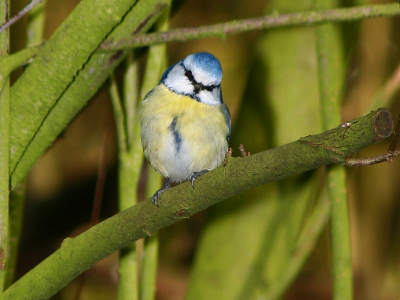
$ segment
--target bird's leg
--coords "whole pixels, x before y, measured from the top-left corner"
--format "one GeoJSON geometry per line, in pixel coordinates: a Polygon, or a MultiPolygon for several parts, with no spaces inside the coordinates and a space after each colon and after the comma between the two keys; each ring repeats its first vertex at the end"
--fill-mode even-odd
{"type": "Polygon", "coordinates": [[[162,187],[158,190],[155,193],[152,197],[152,203],[157,206],[158,206],[157,199],[160,198],[161,194],[167,190],[171,188],[171,180],[169,177],[166,183],[165,183],[163,187],[162,187]]]}
{"type": "Polygon", "coordinates": [[[198,177],[208,172],[208,170],[203,170],[199,172],[194,172],[190,174],[189,179],[191,182],[192,187],[194,188],[194,183],[198,177]]]}

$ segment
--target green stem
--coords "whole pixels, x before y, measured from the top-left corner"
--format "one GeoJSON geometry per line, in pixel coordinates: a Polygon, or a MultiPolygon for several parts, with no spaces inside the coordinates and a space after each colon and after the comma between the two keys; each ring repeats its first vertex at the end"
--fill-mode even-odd
{"type": "Polygon", "coordinates": [[[139,262],[138,264],[137,254],[136,249],[137,251],[136,243],[132,243],[120,250],[119,260],[118,275],[118,300],[124,300],[128,299],[133,300],[139,299],[138,276],[139,262]]]}
{"type": "Polygon", "coordinates": [[[31,3],[36,2],[36,6],[30,11],[29,16],[27,30],[27,34],[26,47],[30,47],[42,43],[43,39],[44,30],[45,22],[45,9],[47,1],[41,0],[39,1],[32,1],[31,3]]]}
{"type": "Polygon", "coordinates": [[[10,197],[10,210],[9,233],[9,255],[7,259],[6,272],[6,276],[4,282],[4,289],[7,289],[12,283],[15,277],[20,242],[20,238],[22,230],[24,209],[25,195],[25,187],[26,185],[24,181],[15,189],[11,192],[10,197]]]}
{"type": "Polygon", "coordinates": [[[343,22],[354,21],[369,18],[400,15],[400,7],[398,3],[392,3],[388,4],[356,7],[302,12],[286,14],[274,14],[258,18],[246,19],[234,21],[212,25],[193,28],[183,28],[162,32],[147,34],[141,34],[135,35],[128,39],[122,39],[108,40],[103,43],[101,48],[108,51],[114,51],[120,49],[134,48],[169,42],[184,41],[214,37],[225,38],[226,35],[231,35],[256,30],[278,28],[298,25],[312,25],[330,22],[343,22]]]}
{"type": "Polygon", "coordinates": [[[110,97],[113,108],[115,122],[118,142],[119,151],[122,153],[126,153],[128,148],[127,143],[127,139],[125,125],[125,117],[120,98],[118,90],[117,82],[116,81],[113,72],[110,76],[111,85],[109,90],[110,92],[110,97]]]}
{"type": "MultiPolygon", "coordinates": [[[[117,135],[120,135],[119,131],[124,132],[126,146],[123,150],[120,146],[119,156],[120,160],[119,165],[119,209],[122,211],[138,203],[138,184],[142,162],[142,150],[135,146],[134,134],[138,131],[138,127],[135,123],[136,117],[138,82],[138,62],[133,58],[133,53],[129,53],[127,61],[128,65],[123,78],[123,93],[124,97],[123,102],[124,108],[120,107],[121,113],[120,124],[117,128],[117,135]]],[[[118,272],[119,276],[118,283],[118,300],[135,299],[139,299],[139,275],[140,263],[139,256],[141,245],[135,242],[120,250],[120,258],[118,272]]],[[[118,105],[121,106],[121,102],[118,98],[118,105]]],[[[118,114],[115,114],[116,119],[118,114]]]]}
{"type": "MultiPolygon", "coordinates": [[[[146,237],[143,251],[142,270],[140,285],[140,300],[150,300],[155,299],[156,291],[157,268],[158,266],[158,253],[159,245],[158,232],[153,235],[146,237]]],[[[146,191],[145,194],[147,199],[153,196],[154,192],[160,188],[162,184],[162,177],[148,164],[147,169],[146,191]]]]}
{"type": "Polygon", "coordinates": [[[124,74],[123,81],[123,105],[125,113],[125,125],[126,129],[127,139],[128,148],[130,148],[132,141],[134,131],[136,111],[137,107],[138,99],[138,85],[139,87],[138,79],[139,81],[138,74],[139,70],[138,61],[134,59],[134,55],[132,51],[127,55],[127,68],[124,74]]]}
{"type": "MultiPolygon", "coordinates": [[[[16,271],[19,248],[23,219],[26,182],[24,181],[11,192],[10,197],[9,213],[10,217],[9,224],[9,246],[6,270],[6,275],[4,283],[4,289],[8,288],[12,283],[14,279],[16,271]]],[[[44,10],[45,2],[35,7],[30,11],[27,26],[27,39],[26,44],[27,48],[15,54],[11,55],[4,61],[9,69],[8,72],[10,72],[16,68],[24,64],[34,56],[41,47],[31,47],[32,45],[36,45],[41,43],[43,39],[44,25],[44,10]]]]}
{"type": "MultiPolygon", "coordinates": [[[[330,222],[332,257],[333,287],[333,300],[349,300],[353,299],[353,278],[351,260],[351,247],[349,217],[346,183],[346,172],[343,166],[327,166],[327,180],[328,196],[331,203],[331,217],[330,222]]],[[[320,94],[320,98],[322,110],[323,130],[329,128],[334,124],[340,124],[340,111],[339,109],[341,93],[343,88],[344,68],[344,61],[341,47],[342,43],[339,28],[334,24],[324,24],[316,28],[316,46],[318,58],[318,63],[320,94]]],[[[321,7],[332,6],[334,1],[328,0],[316,0],[317,6],[321,7]]]]}
{"type": "MultiPolygon", "coordinates": [[[[0,83],[0,294],[3,291],[6,274],[6,269],[8,253],[8,241],[9,219],[9,155],[10,151],[9,144],[10,105],[10,91],[8,73],[5,77],[1,78],[0,83]]],[[[0,58],[8,57],[9,47],[9,31],[6,30],[0,33],[0,58]]],[[[9,0],[0,0],[0,20],[6,20],[9,13],[9,0]]]]}
{"type": "MultiPolygon", "coordinates": [[[[158,250],[159,246],[158,233],[151,236],[146,237],[143,249],[142,270],[140,285],[140,300],[151,300],[155,299],[156,291],[156,284],[158,260],[158,250]]],[[[149,90],[153,87],[157,85],[162,74],[166,67],[166,44],[152,46],[149,50],[144,78],[141,91],[141,99],[143,99],[149,90]]],[[[146,194],[146,198],[151,197],[162,185],[162,178],[149,164],[147,167],[146,194]]],[[[169,26],[169,8],[162,15],[157,23],[157,31],[167,30],[169,26]]]]}
{"type": "MultiPolygon", "coordinates": [[[[142,166],[142,154],[134,151],[127,152],[120,152],[119,157],[119,207],[121,212],[138,203],[138,184],[141,166],[142,166]]],[[[139,270],[139,265],[137,253],[138,245],[133,242],[125,247],[120,251],[118,274],[119,275],[118,284],[118,300],[133,299],[139,299],[139,284],[138,280],[139,270]]]]}
{"type": "Polygon", "coordinates": [[[348,205],[346,187],[346,170],[340,166],[333,166],[328,169],[328,195],[331,202],[331,219],[330,223],[331,239],[333,286],[333,299],[338,300],[353,299],[353,278],[351,258],[351,248],[350,231],[348,205]]]}
{"type": "Polygon", "coordinates": [[[25,64],[30,60],[38,53],[42,46],[38,46],[34,47],[26,48],[18,52],[13,54],[6,57],[0,57],[0,63],[2,67],[1,71],[0,72],[0,82],[4,81],[9,75],[12,71],[19,67],[24,65],[25,64]]]}
{"type": "Polygon", "coordinates": [[[150,198],[133,206],[102,222],[74,238],[66,238],[59,249],[12,285],[0,296],[0,300],[47,299],[96,262],[137,240],[153,234],[162,228],[189,217],[208,207],[247,190],[328,164],[346,161],[348,156],[391,135],[393,128],[393,121],[387,109],[381,109],[365,116],[351,121],[351,126],[345,128],[340,126],[317,135],[309,136],[285,145],[243,158],[230,158],[222,165],[197,179],[194,190],[189,182],[183,183],[165,192],[159,201],[159,208],[153,205],[150,198]]]}

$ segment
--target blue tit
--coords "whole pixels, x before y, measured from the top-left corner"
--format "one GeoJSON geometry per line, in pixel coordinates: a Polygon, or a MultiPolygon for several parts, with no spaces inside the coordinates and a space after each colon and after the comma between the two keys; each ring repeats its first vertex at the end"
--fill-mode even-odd
{"type": "Polygon", "coordinates": [[[153,204],[157,205],[157,200],[163,192],[170,188],[172,182],[181,182],[190,180],[193,186],[195,180],[202,174],[214,169],[222,163],[228,150],[228,143],[231,131],[231,119],[229,110],[223,102],[221,90],[222,70],[219,60],[208,52],[193,53],[167,69],[162,76],[159,84],[146,95],[139,110],[141,140],[145,156],[155,170],[168,179],[165,185],[154,194],[152,198],[153,204]]]}

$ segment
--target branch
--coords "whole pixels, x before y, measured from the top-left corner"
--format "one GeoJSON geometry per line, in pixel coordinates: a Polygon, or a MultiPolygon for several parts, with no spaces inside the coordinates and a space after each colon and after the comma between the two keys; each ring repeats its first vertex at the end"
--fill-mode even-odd
{"type": "Polygon", "coordinates": [[[38,52],[42,48],[43,44],[33,47],[25,48],[22,50],[6,57],[2,58],[1,59],[0,61],[2,68],[0,72],[0,82],[1,82],[7,78],[10,74],[13,71],[17,68],[26,64],[34,57],[35,57],[38,52]]]}
{"type": "Polygon", "coordinates": [[[400,132],[399,130],[400,128],[400,115],[399,118],[396,128],[393,135],[391,144],[389,148],[386,153],[377,156],[364,158],[353,158],[349,157],[346,161],[342,162],[339,162],[341,165],[351,167],[355,167],[371,165],[384,162],[393,162],[393,158],[399,156],[400,156],[400,150],[395,150],[395,149],[400,132]]]}
{"type": "Polygon", "coordinates": [[[298,25],[313,25],[330,22],[339,22],[361,20],[361,19],[400,15],[400,7],[399,3],[390,3],[390,4],[366,6],[362,6],[350,8],[344,8],[303,12],[284,14],[274,14],[258,18],[246,19],[207,26],[203,26],[194,28],[182,28],[163,32],[147,34],[137,34],[128,39],[118,39],[105,41],[101,46],[102,49],[110,51],[141,47],[168,42],[185,41],[205,38],[216,37],[224,38],[228,35],[237,34],[250,31],[298,25]]]}
{"type": "Polygon", "coordinates": [[[393,152],[388,152],[382,155],[372,157],[364,158],[358,158],[352,159],[354,158],[349,158],[346,162],[340,163],[341,165],[351,167],[355,167],[371,165],[384,162],[392,162],[394,157],[400,156],[400,152],[398,150],[393,152]]]}
{"type": "Polygon", "coordinates": [[[0,33],[8,28],[13,24],[16,22],[32,9],[43,1],[44,0],[32,0],[30,3],[13,17],[9,20],[0,26],[0,33]]]}
{"type": "Polygon", "coordinates": [[[224,38],[228,35],[238,34],[250,31],[300,25],[313,25],[331,22],[345,22],[361,20],[368,18],[387,17],[400,15],[400,8],[398,3],[390,3],[381,5],[363,6],[351,8],[344,8],[286,14],[279,15],[275,14],[259,18],[247,19],[193,28],[182,28],[163,32],[159,32],[147,34],[135,34],[131,39],[109,39],[101,44],[99,48],[106,52],[127,49],[143,47],[162,43],[193,40],[214,37],[219,37],[224,38]]]}
{"type": "Polygon", "coordinates": [[[15,283],[0,296],[0,300],[11,299],[47,299],[96,262],[102,259],[132,242],[153,234],[159,230],[180,220],[188,218],[198,212],[223,200],[255,187],[329,164],[346,160],[348,156],[391,135],[393,128],[393,122],[389,112],[385,109],[380,109],[363,117],[353,120],[350,126],[346,127],[340,126],[320,134],[303,138],[291,143],[243,158],[228,158],[226,163],[216,169],[201,176],[196,182],[194,189],[186,182],[164,193],[157,208],[151,203],[150,198],[104,221],[73,239],[67,237],[58,250],[15,283]]]}

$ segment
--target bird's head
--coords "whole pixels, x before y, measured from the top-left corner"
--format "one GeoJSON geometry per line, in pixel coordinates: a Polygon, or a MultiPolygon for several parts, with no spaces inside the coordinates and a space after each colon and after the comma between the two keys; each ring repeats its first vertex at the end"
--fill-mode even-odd
{"type": "Polygon", "coordinates": [[[222,78],[222,70],[219,60],[211,54],[206,52],[199,52],[188,56],[165,71],[160,81],[160,83],[164,84],[167,88],[176,93],[189,96],[195,100],[208,105],[219,105],[222,101],[221,87],[220,86],[222,78]]]}

